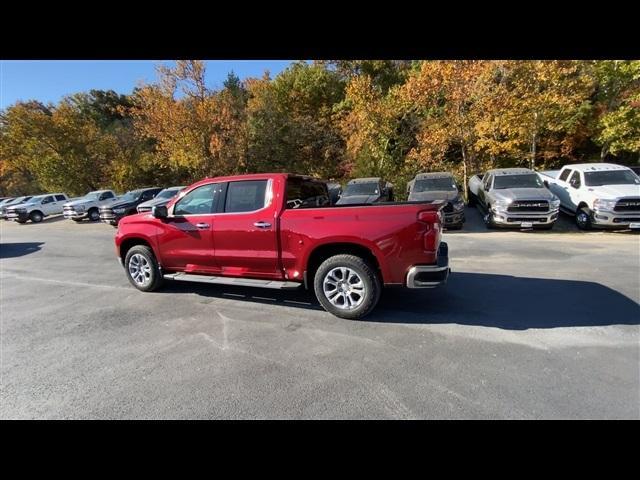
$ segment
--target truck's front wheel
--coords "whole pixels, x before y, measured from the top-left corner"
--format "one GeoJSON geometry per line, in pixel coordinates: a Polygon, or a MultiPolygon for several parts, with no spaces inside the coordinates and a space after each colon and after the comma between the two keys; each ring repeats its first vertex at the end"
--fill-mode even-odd
{"type": "Polygon", "coordinates": [[[583,207],[576,212],[575,219],[577,227],[581,230],[588,230],[592,227],[591,217],[590,213],[587,207],[583,207]]]}
{"type": "Polygon", "coordinates": [[[42,221],[43,219],[43,215],[41,212],[37,211],[33,211],[29,216],[29,217],[33,224],[34,223],[38,223],[42,221]]]}
{"type": "Polygon", "coordinates": [[[314,289],[316,296],[323,307],[330,313],[341,318],[352,319],[359,319],[370,313],[379,301],[381,290],[381,282],[375,268],[366,261],[358,256],[346,254],[340,254],[329,258],[322,263],[317,270],[314,277],[314,289]]]}
{"type": "Polygon", "coordinates": [[[132,285],[138,289],[146,292],[156,290],[162,283],[163,279],[153,252],[149,247],[142,245],[136,245],[127,252],[125,259],[125,268],[127,277],[132,285]]]}

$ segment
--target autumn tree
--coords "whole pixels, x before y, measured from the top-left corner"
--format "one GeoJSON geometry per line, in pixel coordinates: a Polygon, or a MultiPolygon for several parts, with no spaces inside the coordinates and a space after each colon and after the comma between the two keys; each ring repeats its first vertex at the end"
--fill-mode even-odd
{"type": "Polygon", "coordinates": [[[609,153],[616,155],[626,151],[640,154],[640,61],[607,60],[592,62],[597,82],[597,89],[595,97],[596,111],[594,141],[601,147],[600,157],[603,161],[609,153]]]}
{"type": "Polygon", "coordinates": [[[408,79],[402,88],[401,95],[407,107],[413,109],[420,119],[419,133],[417,135],[417,146],[408,154],[408,161],[415,164],[414,170],[425,169],[442,163],[448,154],[458,150],[461,157],[462,172],[458,172],[463,178],[465,191],[469,168],[473,171],[478,171],[481,148],[477,124],[483,117],[483,96],[486,92],[483,82],[487,82],[486,71],[490,66],[486,61],[425,61],[408,79]]]}
{"type": "Polygon", "coordinates": [[[340,176],[340,166],[344,159],[344,142],[332,118],[334,105],[342,100],[344,93],[344,83],[337,74],[318,64],[310,65],[305,62],[297,62],[271,80],[267,74],[261,79],[254,79],[246,84],[249,91],[248,109],[249,167],[252,171],[263,171],[267,170],[299,172],[329,178],[340,176]]]}

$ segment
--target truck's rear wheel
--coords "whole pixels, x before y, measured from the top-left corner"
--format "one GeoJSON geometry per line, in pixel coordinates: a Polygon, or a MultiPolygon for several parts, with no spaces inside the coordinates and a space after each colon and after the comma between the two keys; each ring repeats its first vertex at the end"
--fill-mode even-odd
{"type": "Polygon", "coordinates": [[[323,307],[330,313],[341,318],[352,319],[359,319],[369,314],[379,301],[381,290],[381,283],[375,268],[358,256],[346,254],[340,254],[329,258],[322,263],[317,270],[314,277],[314,289],[316,296],[323,307]]]}
{"type": "Polygon", "coordinates": [[[127,252],[125,259],[125,268],[127,277],[132,285],[138,289],[145,292],[152,291],[160,287],[163,281],[162,275],[152,250],[148,247],[143,245],[136,245],[127,252]]]}
{"type": "Polygon", "coordinates": [[[583,207],[576,212],[575,219],[577,227],[581,230],[590,230],[592,225],[591,220],[591,216],[589,211],[587,207],[583,207]]]}
{"type": "Polygon", "coordinates": [[[44,218],[42,213],[38,211],[34,211],[29,215],[29,219],[34,223],[38,223],[42,221],[43,219],[44,218]]]}

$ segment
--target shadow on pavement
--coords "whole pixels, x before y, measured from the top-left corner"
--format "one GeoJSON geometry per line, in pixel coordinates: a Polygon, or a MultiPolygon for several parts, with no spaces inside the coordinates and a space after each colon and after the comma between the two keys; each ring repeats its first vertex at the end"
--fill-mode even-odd
{"type": "MultiPolygon", "coordinates": [[[[423,324],[455,324],[492,327],[513,330],[525,330],[531,328],[580,327],[617,325],[640,325],[640,305],[616,291],[595,282],[517,277],[503,275],[453,272],[446,286],[430,290],[411,290],[400,288],[385,289],[376,309],[362,321],[386,323],[423,324]]],[[[186,282],[168,282],[161,291],[177,293],[195,293],[204,297],[225,298],[263,304],[271,304],[317,310],[323,310],[313,294],[304,290],[287,292],[276,290],[208,285],[186,282]]]]}
{"type": "Polygon", "coordinates": [[[4,243],[0,244],[0,258],[3,259],[10,258],[19,257],[33,253],[40,250],[44,242],[28,242],[24,243],[4,243]]]}

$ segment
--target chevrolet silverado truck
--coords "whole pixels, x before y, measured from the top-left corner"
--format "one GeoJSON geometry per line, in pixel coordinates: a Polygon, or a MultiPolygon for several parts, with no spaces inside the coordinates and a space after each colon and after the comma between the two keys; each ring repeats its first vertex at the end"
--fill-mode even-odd
{"type": "Polygon", "coordinates": [[[0,204],[0,218],[7,220],[7,209],[10,207],[16,206],[20,204],[24,203],[30,200],[33,196],[22,196],[11,199],[6,202],[0,204]]]}
{"type": "Polygon", "coordinates": [[[351,204],[368,204],[380,202],[393,201],[393,192],[392,185],[377,177],[370,178],[360,178],[354,179],[348,182],[344,190],[342,191],[336,204],[338,205],[351,204]]]}
{"type": "Polygon", "coordinates": [[[448,229],[462,229],[465,219],[464,208],[465,206],[463,198],[452,174],[448,172],[435,172],[431,173],[421,173],[416,175],[407,185],[407,189],[408,201],[422,201],[443,200],[447,202],[443,209],[444,219],[444,227],[448,229]]]}
{"type": "Polygon", "coordinates": [[[603,163],[565,165],[560,171],[539,172],[539,176],[552,192],[560,198],[561,207],[564,212],[575,217],[575,222],[579,229],[586,230],[593,227],[604,228],[623,228],[640,229],[640,179],[631,169],[619,165],[603,163]]]}
{"type": "Polygon", "coordinates": [[[7,208],[7,219],[15,221],[24,224],[29,220],[33,223],[39,223],[46,217],[63,213],[63,204],[70,200],[66,194],[62,193],[54,193],[35,196],[26,202],[21,204],[12,206],[7,208]]]}
{"type": "Polygon", "coordinates": [[[363,206],[331,205],[326,201],[327,187],[325,183],[309,177],[287,174],[255,174],[205,179],[189,187],[166,206],[154,207],[151,215],[139,214],[126,217],[120,221],[115,238],[116,254],[130,283],[142,292],[156,290],[165,279],[280,289],[311,288],[326,311],[343,318],[358,319],[369,313],[377,304],[383,286],[404,286],[410,288],[432,288],[444,283],[449,273],[447,244],[441,241],[441,212],[444,202],[417,202],[376,204],[363,206]]]}
{"type": "Polygon", "coordinates": [[[100,207],[99,212],[101,221],[109,224],[113,226],[117,226],[120,219],[128,215],[132,215],[137,213],[136,209],[138,205],[154,198],[163,189],[155,187],[150,188],[145,188],[129,191],[115,202],[110,205],[105,205],[100,207]]]}
{"type": "Polygon", "coordinates": [[[103,206],[108,206],[117,201],[117,195],[111,190],[97,190],[89,193],[79,199],[68,202],[63,205],[63,215],[65,219],[70,219],[77,222],[87,219],[94,222],[100,220],[99,208],[103,206]]]}
{"type": "Polygon", "coordinates": [[[173,186],[165,189],[159,192],[153,199],[146,201],[142,203],[137,206],[137,213],[151,212],[153,206],[160,206],[165,205],[174,197],[184,190],[185,186],[173,186]]]}
{"type": "Polygon", "coordinates": [[[476,175],[470,178],[468,184],[468,197],[470,205],[476,205],[484,214],[484,221],[487,228],[508,227],[551,229],[558,218],[560,201],[556,196],[546,188],[535,171],[524,168],[505,168],[490,170],[483,175],[476,175]]]}

